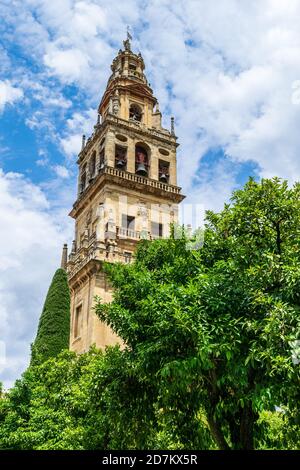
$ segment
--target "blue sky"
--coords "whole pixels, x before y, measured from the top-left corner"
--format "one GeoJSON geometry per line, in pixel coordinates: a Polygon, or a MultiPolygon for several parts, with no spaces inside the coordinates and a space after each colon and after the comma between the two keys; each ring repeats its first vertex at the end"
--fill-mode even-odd
{"type": "Polygon", "coordinates": [[[38,319],[50,280],[59,262],[62,243],[72,240],[73,224],[67,215],[75,197],[77,172],[76,159],[83,133],[89,135],[96,121],[97,107],[109,76],[111,62],[120,47],[130,24],[134,50],[141,51],[145,61],[147,77],[159,101],[165,127],[170,127],[170,117],[174,115],[179,142],[178,157],[179,183],[187,197],[186,203],[200,204],[206,209],[220,210],[234,189],[243,185],[250,175],[259,178],[277,175],[293,182],[299,179],[300,165],[299,153],[300,143],[299,121],[300,113],[300,0],[254,0],[248,3],[237,0],[218,0],[218,6],[210,0],[127,0],[123,2],[98,0],[0,0],[0,314],[0,378],[8,387],[25,368],[28,361],[30,343],[34,338],[38,319]]]}

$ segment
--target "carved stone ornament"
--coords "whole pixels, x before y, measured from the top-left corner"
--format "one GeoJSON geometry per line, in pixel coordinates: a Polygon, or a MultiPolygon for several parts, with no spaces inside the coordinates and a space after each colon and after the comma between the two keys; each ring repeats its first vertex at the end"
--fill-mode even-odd
{"type": "Polygon", "coordinates": [[[148,214],[148,212],[147,208],[144,204],[140,204],[139,208],[138,209],[138,215],[144,218],[147,218],[148,214]]]}
{"type": "Polygon", "coordinates": [[[119,111],[120,104],[118,92],[117,90],[112,100],[112,111],[114,115],[118,115],[119,111]]]}

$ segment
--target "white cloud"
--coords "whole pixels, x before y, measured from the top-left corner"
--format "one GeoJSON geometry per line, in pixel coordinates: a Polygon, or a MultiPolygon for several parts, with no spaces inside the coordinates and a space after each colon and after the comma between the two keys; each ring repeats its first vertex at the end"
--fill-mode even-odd
{"type": "Polygon", "coordinates": [[[63,179],[69,178],[70,174],[68,169],[65,167],[61,165],[57,165],[53,167],[53,169],[57,175],[59,177],[63,179]]]}
{"type": "MultiPolygon", "coordinates": [[[[71,232],[71,227],[67,218],[61,218],[61,211],[52,211],[51,206],[45,195],[38,186],[32,184],[20,174],[12,173],[5,173],[0,169],[0,218],[1,222],[0,241],[0,340],[6,344],[7,360],[6,366],[2,370],[0,378],[8,386],[28,365],[30,345],[36,333],[37,323],[51,278],[59,264],[62,243],[69,239],[71,232]]],[[[66,213],[67,208],[62,212],[66,213]]]]}
{"type": "Polygon", "coordinates": [[[66,82],[71,82],[79,79],[82,74],[85,74],[89,67],[88,59],[83,52],[78,49],[73,49],[61,50],[56,46],[49,46],[49,52],[45,53],[44,60],[45,64],[53,70],[53,72],[61,78],[66,80],[66,82]]]}
{"type": "Polygon", "coordinates": [[[81,148],[82,138],[81,134],[74,134],[76,135],[71,135],[68,137],[61,139],[61,145],[63,149],[63,150],[68,157],[72,157],[77,155],[80,151],[81,148]]]}
{"type": "Polygon", "coordinates": [[[60,144],[65,154],[70,158],[74,157],[80,152],[82,143],[82,135],[84,134],[88,137],[92,132],[97,119],[97,110],[90,108],[85,112],[81,113],[75,112],[71,118],[67,120],[67,127],[66,136],[60,139],[60,144]]]}
{"type": "Polygon", "coordinates": [[[96,36],[98,32],[101,32],[106,26],[106,15],[102,7],[94,3],[89,3],[82,1],[80,1],[74,4],[74,10],[72,22],[72,27],[76,33],[83,37],[96,36]]]}
{"type": "Polygon", "coordinates": [[[40,102],[39,104],[45,107],[46,109],[50,107],[54,107],[58,110],[63,109],[67,109],[72,106],[72,102],[64,97],[57,84],[51,87],[49,85],[49,77],[47,76],[46,78],[42,76],[38,77],[33,75],[29,70],[27,74],[23,74],[20,78],[20,82],[23,89],[26,89],[27,94],[31,93],[31,98],[32,100],[40,102]]]}
{"type": "MultiPolygon", "coordinates": [[[[300,15],[300,3],[292,1],[284,3],[284,7],[274,0],[243,3],[232,0],[221,0],[216,8],[214,2],[206,1],[163,2],[157,15],[157,2],[148,2],[144,14],[151,26],[141,33],[140,42],[145,53],[146,64],[151,66],[151,83],[164,108],[175,114],[177,126],[176,132],[182,145],[179,150],[180,180],[190,199],[194,199],[196,191],[193,185],[194,177],[198,169],[203,186],[207,183],[220,195],[217,178],[206,181],[206,175],[201,173],[201,159],[210,147],[222,147],[231,161],[250,162],[257,164],[261,176],[278,175],[292,180],[299,179],[299,134],[297,130],[300,114],[300,106],[293,105],[293,83],[300,78],[300,32],[298,26],[300,15]]],[[[234,187],[235,177],[227,182],[229,191],[234,187]]],[[[206,206],[211,205],[211,197],[204,201],[206,206]]]]}
{"type": "Polygon", "coordinates": [[[0,81],[0,112],[2,112],[3,111],[6,104],[12,104],[16,101],[21,99],[23,96],[23,90],[14,86],[7,80],[3,81],[0,81]]]}
{"type": "Polygon", "coordinates": [[[32,130],[38,132],[42,132],[47,133],[47,138],[51,137],[54,141],[56,138],[56,127],[51,115],[50,117],[46,112],[38,110],[32,113],[31,116],[25,119],[25,124],[32,130]]]}

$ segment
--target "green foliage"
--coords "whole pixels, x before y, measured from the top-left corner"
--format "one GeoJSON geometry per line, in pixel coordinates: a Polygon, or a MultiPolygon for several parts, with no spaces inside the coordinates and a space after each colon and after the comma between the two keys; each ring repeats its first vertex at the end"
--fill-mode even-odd
{"type": "MultiPolygon", "coordinates": [[[[167,445],[173,448],[180,447],[180,443],[172,441],[172,434],[162,426],[158,426],[156,417],[157,411],[151,402],[148,407],[141,398],[139,392],[142,386],[124,353],[117,347],[107,349],[106,353],[92,349],[87,353],[79,355],[65,351],[57,356],[37,365],[31,366],[16,383],[4,400],[0,400],[0,449],[70,450],[95,449],[128,449],[163,448],[167,445]]],[[[151,390],[145,385],[145,393],[151,395],[151,390]]]]}
{"type": "Polygon", "coordinates": [[[13,389],[8,393],[4,407],[5,420],[0,427],[0,448],[5,449],[81,449],[83,437],[82,419],[85,409],[86,399],[80,387],[84,381],[85,376],[84,369],[89,362],[84,355],[77,358],[74,354],[65,351],[55,358],[50,359],[40,364],[31,366],[16,383],[13,389]]]}
{"type": "MultiPolygon", "coordinates": [[[[208,212],[202,248],[188,241],[184,230],[181,238],[177,240],[178,229],[169,240],[143,241],[139,244],[135,263],[106,265],[105,270],[114,288],[114,301],[105,305],[98,299],[95,312],[123,339],[124,347],[107,348],[105,352],[94,350],[78,356],[66,351],[45,361],[35,361],[11,391],[0,399],[0,449],[277,449],[299,449],[300,414],[299,409],[299,366],[297,358],[297,342],[300,338],[300,263],[300,213],[299,184],[290,189],[285,182],[275,179],[258,182],[250,180],[243,189],[234,193],[230,204],[219,214],[208,212]]],[[[38,337],[47,338],[48,327],[39,328],[38,337]]],[[[50,311],[46,299],[43,315],[50,311]]]]}
{"type": "Polygon", "coordinates": [[[260,415],[258,422],[258,426],[261,428],[260,435],[260,439],[258,443],[258,449],[279,450],[300,450],[300,441],[299,426],[291,423],[287,410],[272,411],[274,412],[263,411],[260,415]]]}
{"type": "Polygon", "coordinates": [[[275,404],[292,408],[299,393],[299,367],[293,365],[290,342],[299,339],[299,281],[300,219],[299,184],[289,189],[286,182],[275,179],[257,182],[250,180],[243,189],[234,193],[231,203],[219,214],[208,212],[203,248],[193,251],[186,249],[186,239],[173,239],[140,244],[135,264],[130,266],[107,266],[106,270],[115,290],[114,302],[106,305],[98,302],[97,311],[100,318],[111,326],[125,342],[130,359],[143,383],[151,384],[157,391],[146,397],[144,401],[152,400],[162,411],[162,415],[172,428],[173,433],[184,445],[192,448],[210,445],[207,431],[220,449],[252,449],[259,442],[261,429],[258,420],[262,410],[274,410],[275,404]]]}
{"type": "Polygon", "coordinates": [[[51,357],[54,357],[64,349],[69,348],[70,320],[70,297],[66,271],[62,269],[58,269],[55,274],[49,288],[43,309],[40,319],[36,338],[32,346],[32,364],[46,360],[51,357]]]}

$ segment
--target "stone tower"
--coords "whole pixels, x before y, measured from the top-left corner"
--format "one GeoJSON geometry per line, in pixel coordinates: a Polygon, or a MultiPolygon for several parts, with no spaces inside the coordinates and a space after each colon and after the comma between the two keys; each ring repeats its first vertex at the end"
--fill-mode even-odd
{"type": "Polygon", "coordinates": [[[144,74],[144,62],[142,56],[131,51],[129,34],[123,48],[114,59],[111,67],[112,73],[99,106],[98,122],[94,127],[94,133],[86,140],[83,135],[82,148],[78,158],[79,171],[78,184],[78,196],[69,215],[75,219],[75,237],[68,260],[67,269],[71,295],[71,324],[70,349],[79,352],[87,351],[93,343],[101,348],[116,343],[119,339],[105,324],[101,323],[94,313],[93,308],[94,296],[98,295],[106,302],[111,300],[112,294],[102,269],[103,261],[131,263],[137,242],[143,238],[151,240],[160,237],[169,237],[170,223],[177,222],[177,205],[184,197],[177,185],[176,162],[176,151],[177,145],[172,118],[170,131],[161,127],[161,115],[158,104],[144,74]]]}

